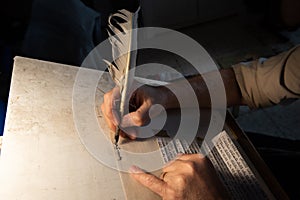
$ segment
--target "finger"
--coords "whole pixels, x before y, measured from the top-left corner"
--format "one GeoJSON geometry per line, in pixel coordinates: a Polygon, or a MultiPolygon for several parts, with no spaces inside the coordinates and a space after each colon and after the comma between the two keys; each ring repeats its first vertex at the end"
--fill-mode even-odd
{"type": "Polygon", "coordinates": [[[111,114],[113,122],[114,125],[117,126],[120,124],[120,120],[119,111],[118,111],[114,109],[111,110],[112,113],[111,114]]]}
{"type": "Polygon", "coordinates": [[[123,131],[120,131],[120,136],[124,138],[128,137],[127,136],[123,131]]]}
{"type": "Polygon", "coordinates": [[[177,156],[176,158],[170,161],[165,164],[162,170],[164,171],[162,172],[166,172],[169,170],[165,170],[168,169],[169,166],[175,164],[173,163],[177,161],[177,156]]]}
{"type": "Polygon", "coordinates": [[[129,138],[131,140],[135,140],[137,137],[136,131],[137,132],[133,126],[132,128],[129,129],[133,129],[132,130],[128,130],[129,128],[128,129],[124,130],[124,128],[121,128],[120,135],[121,137],[125,138],[129,138]]]}
{"type": "Polygon", "coordinates": [[[148,113],[149,109],[149,107],[147,104],[143,104],[139,109],[134,112],[128,114],[123,117],[121,124],[122,127],[142,126],[148,124],[150,120],[148,113]]]}
{"type": "Polygon", "coordinates": [[[144,172],[139,168],[135,166],[132,166],[130,169],[131,175],[133,178],[143,185],[148,188],[152,191],[156,193],[161,196],[164,196],[164,192],[166,187],[166,183],[152,174],[148,174],[144,172]]]}
{"type": "Polygon", "coordinates": [[[187,161],[189,160],[202,159],[206,157],[202,154],[200,153],[196,153],[198,154],[183,154],[179,156],[178,155],[178,159],[187,161]]]}
{"type": "Polygon", "coordinates": [[[101,106],[102,114],[103,112],[106,121],[109,126],[110,130],[111,129],[118,125],[120,121],[120,119],[118,111],[117,112],[118,107],[116,102],[119,102],[120,94],[119,89],[117,86],[110,91],[104,95],[104,98],[103,103],[101,106]],[[113,127],[111,123],[113,123],[114,126],[113,127]]]}
{"type": "Polygon", "coordinates": [[[111,94],[111,98],[110,102],[111,104],[112,118],[115,126],[118,126],[120,123],[119,109],[120,99],[121,97],[119,87],[116,87],[112,89],[111,94]]]}
{"type": "Polygon", "coordinates": [[[167,167],[174,164],[174,162],[176,162],[178,158],[182,155],[184,154],[177,154],[176,158],[170,161],[164,165],[163,169],[164,173],[166,168],[167,170],[167,167]]]}
{"type": "Polygon", "coordinates": [[[166,172],[178,172],[183,170],[181,169],[186,169],[186,172],[188,172],[188,169],[192,170],[196,169],[195,168],[196,163],[200,163],[204,164],[208,162],[205,161],[207,161],[205,156],[201,154],[184,154],[186,155],[182,155],[175,160],[171,163],[163,168],[163,171],[166,172]]]}
{"type": "Polygon", "coordinates": [[[116,127],[113,122],[109,116],[110,115],[106,108],[106,107],[103,103],[101,106],[101,111],[102,109],[103,116],[109,128],[109,129],[114,130],[115,130],[116,127]]]}
{"type": "Polygon", "coordinates": [[[201,154],[182,154],[175,157],[177,158],[173,160],[166,164],[163,169],[163,172],[170,172],[179,171],[185,168],[187,164],[190,164],[194,162],[205,157],[201,154]]]}
{"type": "Polygon", "coordinates": [[[135,140],[137,137],[137,131],[135,127],[130,127],[128,128],[121,128],[123,134],[127,135],[125,136],[132,140],[135,140]]]}

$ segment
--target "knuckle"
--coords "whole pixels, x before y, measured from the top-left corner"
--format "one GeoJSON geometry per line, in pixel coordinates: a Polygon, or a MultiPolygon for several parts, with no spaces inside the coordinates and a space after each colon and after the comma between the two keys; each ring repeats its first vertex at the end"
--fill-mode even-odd
{"type": "Polygon", "coordinates": [[[134,124],[137,126],[142,126],[143,124],[143,120],[139,118],[135,118],[134,120],[134,124]]]}
{"type": "Polygon", "coordinates": [[[185,165],[187,172],[192,173],[194,173],[196,169],[196,163],[192,161],[187,161],[185,164],[185,165]]]}
{"type": "Polygon", "coordinates": [[[154,183],[155,182],[153,177],[149,176],[145,176],[143,180],[145,184],[151,187],[154,183]]]}
{"type": "Polygon", "coordinates": [[[175,180],[176,185],[180,188],[184,188],[185,184],[186,186],[187,181],[187,177],[183,175],[178,175],[176,179],[175,180]]]}
{"type": "Polygon", "coordinates": [[[143,126],[144,125],[144,121],[139,113],[137,115],[133,117],[133,121],[136,126],[143,126]]]}
{"type": "Polygon", "coordinates": [[[140,111],[137,111],[137,113],[136,117],[135,122],[140,126],[147,124],[150,120],[148,113],[144,113],[140,111]]]}

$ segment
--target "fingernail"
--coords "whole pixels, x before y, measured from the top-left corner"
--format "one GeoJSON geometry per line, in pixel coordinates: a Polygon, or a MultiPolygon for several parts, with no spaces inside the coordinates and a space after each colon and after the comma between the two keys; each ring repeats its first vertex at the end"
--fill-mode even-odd
{"type": "Polygon", "coordinates": [[[129,172],[132,173],[142,173],[143,172],[139,167],[135,166],[132,166],[129,168],[129,172]]]}

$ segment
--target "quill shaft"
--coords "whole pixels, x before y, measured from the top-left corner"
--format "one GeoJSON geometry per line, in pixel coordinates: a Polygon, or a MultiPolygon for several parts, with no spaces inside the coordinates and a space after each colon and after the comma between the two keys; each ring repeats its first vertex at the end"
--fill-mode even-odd
{"type": "Polygon", "coordinates": [[[118,126],[117,125],[114,138],[115,140],[115,145],[117,145],[119,140],[120,132],[120,127],[118,126]]]}
{"type": "MultiPolygon", "coordinates": [[[[133,82],[134,72],[134,68],[136,64],[136,54],[138,54],[134,51],[131,51],[131,49],[136,48],[136,41],[137,40],[133,39],[137,37],[137,32],[134,28],[134,26],[132,22],[131,28],[133,28],[126,33],[129,34],[131,38],[130,39],[127,55],[126,54],[127,57],[126,62],[127,60],[126,66],[127,66],[125,70],[124,77],[123,87],[121,93],[121,100],[119,109],[120,113],[120,117],[121,121],[122,119],[125,114],[125,109],[126,103],[129,97],[128,96],[128,92],[132,82],[133,82]]],[[[120,127],[118,126],[115,133],[115,144],[118,144],[120,131],[120,127]]],[[[134,20],[134,16],[132,16],[131,22],[135,21],[134,20]]]]}
{"type": "Polygon", "coordinates": [[[116,127],[115,140],[115,148],[117,152],[118,158],[118,160],[121,160],[120,149],[118,145],[119,138],[119,134],[120,130],[119,126],[116,127]]]}
{"type": "MultiPolygon", "coordinates": [[[[118,11],[109,17],[109,27],[108,32],[110,41],[112,45],[112,49],[113,63],[108,63],[110,62],[104,60],[108,65],[110,74],[115,83],[119,86],[120,90],[121,100],[118,109],[120,116],[121,122],[123,117],[126,113],[126,104],[129,98],[128,97],[129,89],[134,78],[134,71],[136,63],[137,52],[135,51],[137,48],[137,32],[136,28],[138,27],[137,19],[140,8],[139,7],[135,13],[123,9],[118,11]]],[[[117,150],[119,139],[120,131],[120,125],[116,127],[115,134],[115,146],[117,150]]]]}

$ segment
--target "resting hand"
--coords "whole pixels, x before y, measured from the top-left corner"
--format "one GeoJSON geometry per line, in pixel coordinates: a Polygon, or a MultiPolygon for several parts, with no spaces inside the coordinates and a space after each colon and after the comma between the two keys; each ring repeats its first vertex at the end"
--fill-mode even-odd
{"type": "Polygon", "coordinates": [[[207,199],[229,199],[226,192],[224,187],[217,175],[209,159],[200,154],[192,154],[188,155],[183,155],[179,157],[174,161],[169,164],[163,168],[163,172],[160,178],[150,174],[144,172],[140,169],[138,167],[134,166],[130,169],[132,177],[140,183],[154,192],[161,196],[163,200],[184,199],[194,200],[207,199]]]}

